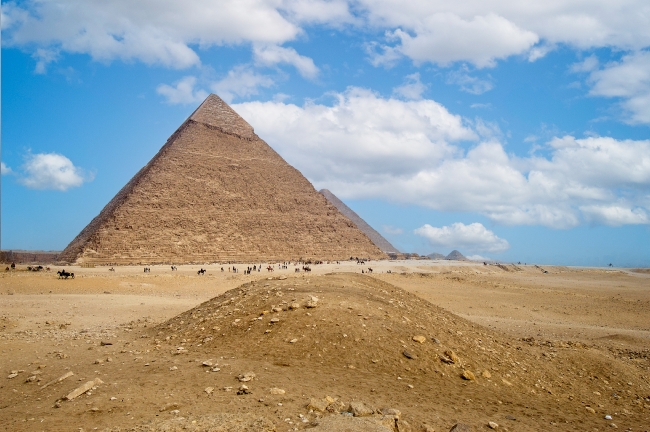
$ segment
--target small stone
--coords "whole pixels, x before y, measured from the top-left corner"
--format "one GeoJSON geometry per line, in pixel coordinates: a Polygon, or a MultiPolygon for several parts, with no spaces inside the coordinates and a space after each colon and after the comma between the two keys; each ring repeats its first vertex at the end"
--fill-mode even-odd
{"type": "Polygon", "coordinates": [[[404,350],[402,354],[407,358],[410,359],[415,359],[416,357],[408,351],[406,350],[404,350]]]}
{"type": "Polygon", "coordinates": [[[295,338],[293,339],[292,340],[291,338],[290,343],[295,343],[299,340],[295,338]]]}
{"type": "Polygon", "coordinates": [[[318,298],[314,296],[310,296],[310,298],[306,301],[305,306],[307,308],[316,308],[318,304],[318,298]]]}
{"type": "Polygon", "coordinates": [[[399,419],[401,416],[401,411],[398,410],[393,408],[384,408],[380,410],[381,414],[385,415],[386,416],[392,416],[395,418],[399,419]]]}
{"type": "Polygon", "coordinates": [[[607,420],[612,420],[612,416],[610,415],[605,415],[604,419],[605,418],[607,420]]]}
{"type": "Polygon", "coordinates": [[[279,318],[275,317],[271,319],[270,322],[272,323],[276,323],[280,321],[279,318]]]}
{"type": "Polygon", "coordinates": [[[352,413],[354,417],[358,417],[369,416],[374,414],[374,410],[366,405],[362,402],[351,402],[348,411],[352,413]]]}
{"type": "Polygon", "coordinates": [[[213,372],[219,372],[221,369],[218,367],[214,367],[210,370],[213,372]]]}
{"type": "Polygon", "coordinates": [[[441,344],[440,340],[434,337],[431,337],[431,340],[436,344],[441,344]]]}
{"type": "Polygon", "coordinates": [[[462,376],[463,379],[468,380],[472,380],[472,381],[476,379],[475,375],[470,371],[468,370],[464,370],[461,376],[462,376]]]}
{"type": "Polygon", "coordinates": [[[256,375],[254,372],[245,372],[245,373],[238,375],[237,379],[241,382],[248,382],[254,379],[255,379],[256,375]]]}
{"type": "Polygon", "coordinates": [[[452,363],[459,363],[460,359],[459,358],[454,351],[450,350],[446,350],[444,353],[446,357],[450,359],[452,363]]]}
{"type": "Polygon", "coordinates": [[[587,409],[585,410],[591,413],[594,414],[596,413],[595,409],[589,406],[588,406],[584,408],[587,409]]]}
{"type": "Polygon", "coordinates": [[[250,394],[252,393],[246,385],[244,384],[239,387],[239,389],[237,393],[237,395],[243,395],[250,394]]]}
{"type": "Polygon", "coordinates": [[[326,411],[327,407],[330,403],[327,399],[321,399],[311,398],[309,403],[306,408],[313,410],[313,411],[324,412],[326,411]]]}
{"type": "Polygon", "coordinates": [[[509,381],[503,378],[502,379],[503,384],[507,385],[508,386],[512,386],[513,384],[509,381]]]}
{"type": "Polygon", "coordinates": [[[491,378],[491,373],[489,371],[485,370],[484,370],[481,375],[485,378],[487,378],[487,379],[491,378]]]}
{"type": "Polygon", "coordinates": [[[74,399],[82,394],[87,392],[97,385],[103,384],[103,381],[98,378],[97,377],[94,381],[89,381],[75,389],[67,395],[64,399],[69,400],[69,401],[74,399]]]}
{"type": "Polygon", "coordinates": [[[96,359],[94,362],[94,364],[103,364],[103,359],[96,359]]]}
{"type": "Polygon", "coordinates": [[[294,310],[295,310],[300,308],[300,304],[296,302],[294,302],[289,305],[289,309],[294,310]]]}
{"type": "Polygon", "coordinates": [[[17,375],[18,377],[18,373],[12,373],[7,376],[8,379],[12,379],[16,377],[17,375]]]}
{"type": "Polygon", "coordinates": [[[214,388],[212,387],[207,387],[203,390],[209,395],[214,391],[214,388]]]}
{"type": "Polygon", "coordinates": [[[284,389],[276,388],[271,388],[270,391],[271,394],[276,395],[282,395],[286,393],[284,389]]]}
{"type": "Polygon", "coordinates": [[[178,369],[178,368],[177,366],[173,366],[169,368],[170,371],[174,371],[178,369]]]}
{"type": "Polygon", "coordinates": [[[510,415],[506,415],[505,417],[507,420],[516,421],[516,418],[514,416],[510,415]]]}
{"type": "Polygon", "coordinates": [[[421,344],[425,342],[426,341],[426,337],[421,335],[415,335],[417,336],[413,336],[412,340],[421,344]]]}
{"type": "Polygon", "coordinates": [[[488,426],[492,429],[496,429],[500,426],[496,423],[491,421],[489,423],[488,421],[488,426]]]}
{"type": "Polygon", "coordinates": [[[202,361],[202,366],[211,367],[213,366],[213,363],[210,361],[204,361],[203,363],[202,361]]]}

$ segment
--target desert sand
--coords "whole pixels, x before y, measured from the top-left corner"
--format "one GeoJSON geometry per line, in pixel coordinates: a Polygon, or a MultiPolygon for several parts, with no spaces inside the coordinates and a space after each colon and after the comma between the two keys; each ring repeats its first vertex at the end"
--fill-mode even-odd
{"type": "Polygon", "coordinates": [[[58,279],[55,272],[28,272],[22,267],[0,275],[0,429],[11,431],[181,431],[292,430],[447,431],[459,422],[478,430],[540,431],[650,430],[650,275],[647,271],[519,265],[487,266],[477,263],[422,261],[371,261],[362,266],[353,262],[313,265],[311,273],[295,273],[294,267],[242,274],[247,265],[237,264],[240,273],[228,272],[228,265],[180,266],[175,272],[168,266],[152,266],[149,274],[140,267],[65,268],[75,273],[75,279],[58,279]],[[201,267],[208,270],[202,277],[196,273],[201,267]]]}

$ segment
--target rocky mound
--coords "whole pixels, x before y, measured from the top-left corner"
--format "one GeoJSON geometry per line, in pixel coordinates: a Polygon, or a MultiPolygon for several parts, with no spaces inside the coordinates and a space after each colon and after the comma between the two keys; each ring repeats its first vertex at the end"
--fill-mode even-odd
{"type": "Polygon", "coordinates": [[[446,256],[442,254],[434,252],[426,256],[428,257],[428,258],[436,260],[442,260],[446,259],[446,256]]]}
{"type": "Polygon", "coordinates": [[[173,356],[186,356],[204,382],[216,382],[210,391],[236,393],[244,405],[261,400],[257,413],[271,417],[280,409],[293,410],[297,428],[319,425],[331,415],[367,416],[386,427],[387,416],[393,430],[409,430],[430,425],[445,431],[459,419],[484,428],[491,421],[501,425],[499,430],[538,430],[567,421],[588,429],[603,426],[604,416],[612,412],[643,410],[643,398],[650,395],[647,377],[639,379],[633,367],[619,363],[578,343],[539,341],[532,338],[516,341],[458,317],[394,286],[366,276],[351,274],[334,274],[318,277],[280,278],[250,282],[213,299],[156,327],[153,331],[156,349],[165,350],[173,356]],[[361,404],[366,410],[355,410],[353,403],[361,404]],[[274,403],[281,394],[283,403],[274,403]]]}

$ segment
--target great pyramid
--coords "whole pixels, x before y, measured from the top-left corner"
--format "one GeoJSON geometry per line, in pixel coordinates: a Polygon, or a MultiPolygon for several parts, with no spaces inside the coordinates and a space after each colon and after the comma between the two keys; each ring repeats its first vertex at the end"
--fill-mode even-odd
{"type": "Polygon", "coordinates": [[[174,133],[148,164],[139,171],[61,253],[58,260],[71,263],[130,264],[278,261],[304,259],[347,259],[352,256],[377,259],[387,257],[368,237],[312,187],[309,181],[255,134],[252,127],[216,95],[210,95],[174,133]]]}
{"type": "Polygon", "coordinates": [[[355,212],[351,209],[330,191],[327,189],[323,189],[319,192],[326,197],[330,203],[334,205],[338,210],[352,221],[363,232],[364,232],[379,249],[386,253],[391,253],[396,254],[400,252],[378,232],[368,224],[355,212]]]}

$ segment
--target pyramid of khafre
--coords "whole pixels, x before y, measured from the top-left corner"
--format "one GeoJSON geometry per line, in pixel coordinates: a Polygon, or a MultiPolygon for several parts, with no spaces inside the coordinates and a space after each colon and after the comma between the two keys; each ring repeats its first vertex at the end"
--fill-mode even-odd
{"type": "Polygon", "coordinates": [[[255,134],[252,127],[216,95],[210,95],[167,141],[154,158],[138,172],[64,250],[58,258],[64,262],[85,262],[101,264],[243,262],[307,259],[347,259],[351,257],[385,258],[384,254],[353,223],[317,192],[305,177],[281,158],[276,152],[255,134]]]}
{"type": "Polygon", "coordinates": [[[363,219],[355,212],[351,209],[330,191],[327,189],[323,189],[319,192],[326,197],[330,203],[337,207],[338,210],[352,221],[363,232],[364,232],[379,249],[386,253],[400,253],[395,247],[378,232],[374,229],[363,219]]]}

